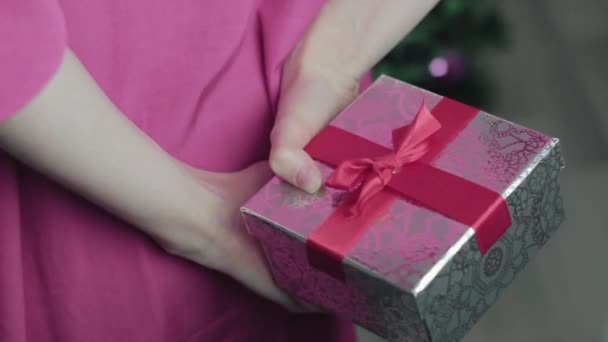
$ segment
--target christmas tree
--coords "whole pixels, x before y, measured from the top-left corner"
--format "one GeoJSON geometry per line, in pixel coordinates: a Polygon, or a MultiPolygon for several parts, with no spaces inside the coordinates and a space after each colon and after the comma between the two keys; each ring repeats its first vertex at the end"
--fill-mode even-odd
{"type": "Polygon", "coordinates": [[[386,74],[404,81],[472,105],[482,106],[490,99],[491,88],[480,69],[479,60],[482,52],[487,48],[504,46],[506,39],[503,23],[496,7],[496,2],[491,0],[445,0],[440,2],[426,18],[390,53],[375,67],[375,75],[386,74]]]}

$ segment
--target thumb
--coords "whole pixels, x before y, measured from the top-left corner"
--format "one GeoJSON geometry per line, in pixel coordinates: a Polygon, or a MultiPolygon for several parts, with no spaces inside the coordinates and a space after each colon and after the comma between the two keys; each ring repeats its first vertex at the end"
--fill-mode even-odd
{"type": "Polygon", "coordinates": [[[287,116],[277,120],[274,127],[271,135],[272,147],[270,155],[270,165],[272,169],[277,175],[293,185],[310,193],[314,193],[321,187],[322,181],[322,177],[321,173],[313,159],[302,149],[313,137],[317,129],[309,129],[310,125],[296,122],[298,117],[292,116],[287,116]]]}
{"type": "Polygon", "coordinates": [[[342,81],[338,77],[320,76],[307,76],[303,74],[299,74],[287,83],[279,103],[277,117],[271,135],[272,150],[270,156],[270,164],[273,171],[279,176],[288,182],[310,193],[316,192],[322,186],[322,175],[315,162],[303,149],[319,131],[329,123],[335,116],[342,109],[356,97],[358,90],[358,84],[356,80],[342,81]]]}

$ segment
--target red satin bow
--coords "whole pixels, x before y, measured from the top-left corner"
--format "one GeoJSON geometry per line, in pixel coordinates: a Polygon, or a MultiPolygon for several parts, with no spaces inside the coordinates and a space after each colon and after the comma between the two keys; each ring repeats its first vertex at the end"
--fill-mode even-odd
{"type": "Polygon", "coordinates": [[[432,112],[423,104],[411,124],[393,131],[394,151],[355,134],[331,125],[322,130],[306,147],[306,151],[316,160],[336,168],[327,181],[328,186],[352,192],[307,238],[307,252],[309,261],[312,266],[339,279],[345,279],[343,261],[362,235],[391,208],[393,202],[400,199],[413,200],[416,204],[473,228],[481,253],[485,253],[502,235],[511,224],[511,219],[507,204],[500,194],[471,181],[435,167],[431,164],[442,152],[468,125],[478,114],[480,110],[443,97],[433,108],[432,112]],[[395,177],[402,167],[402,172],[395,177]]]}
{"type": "Polygon", "coordinates": [[[404,165],[420,160],[431,148],[429,138],[441,128],[441,124],[435,118],[423,102],[413,122],[400,134],[393,134],[394,152],[378,157],[353,159],[342,161],[325,182],[328,187],[351,192],[358,191],[356,198],[349,210],[351,215],[358,215],[371,198],[385,188],[393,176],[399,172],[404,165]]]}

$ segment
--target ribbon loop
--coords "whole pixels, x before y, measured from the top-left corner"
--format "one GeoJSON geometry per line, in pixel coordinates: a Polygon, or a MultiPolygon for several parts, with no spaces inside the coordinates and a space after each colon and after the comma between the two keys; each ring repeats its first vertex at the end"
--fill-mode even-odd
{"type": "Polygon", "coordinates": [[[403,130],[401,135],[396,129],[393,133],[393,143],[395,150],[391,153],[379,157],[369,158],[350,159],[342,162],[327,179],[326,185],[331,188],[352,192],[358,191],[355,201],[351,203],[350,214],[355,215],[359,214],[370,198],[384,189],[388,184],[393,176],[399,172],[403,166],[421,159],[430,149],[430,144],[428,140],[435,132],[441,129],[441,125],[435,118],[423,102],[420,107],[413,122],[403,130]]]}

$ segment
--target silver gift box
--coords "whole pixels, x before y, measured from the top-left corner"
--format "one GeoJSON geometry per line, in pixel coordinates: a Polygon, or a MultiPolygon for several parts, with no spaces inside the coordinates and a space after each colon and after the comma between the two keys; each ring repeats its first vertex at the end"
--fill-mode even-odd
{"type": "MultiPolygon", "coordinates": [[[[312,196],[296,189],[275,177],[268,183],[241,209],[249,231],[262,245],[276,283],[292,295],[326,310],[351,319],[356,323],[390,341],[409,342],[459,342],[481,317],[558,228],[564,219],[558,176],[564,164],[557,139],[479,111],[476,117],[444,151],[433,166],[491,189],[502,195],[509,207],[512,224],[497,242],[484,254],[480,253],[473,229],[405,199],[395,202],[387,215],[370,227],[344,259],[343,266],[347,280],[337,279],[311,266],[308,261],[306,243],[308,237],[335,209],[345,194],[326,188],[312,196]]],[[[411,122],[422,100],[432,109],[443,97],[387,77],[381,77],[330,124],[391,148],[389,137],[392,129],[411,122]]],[[[329,175],[334,168],[320,164],[324,176],[329,175]]]]}

